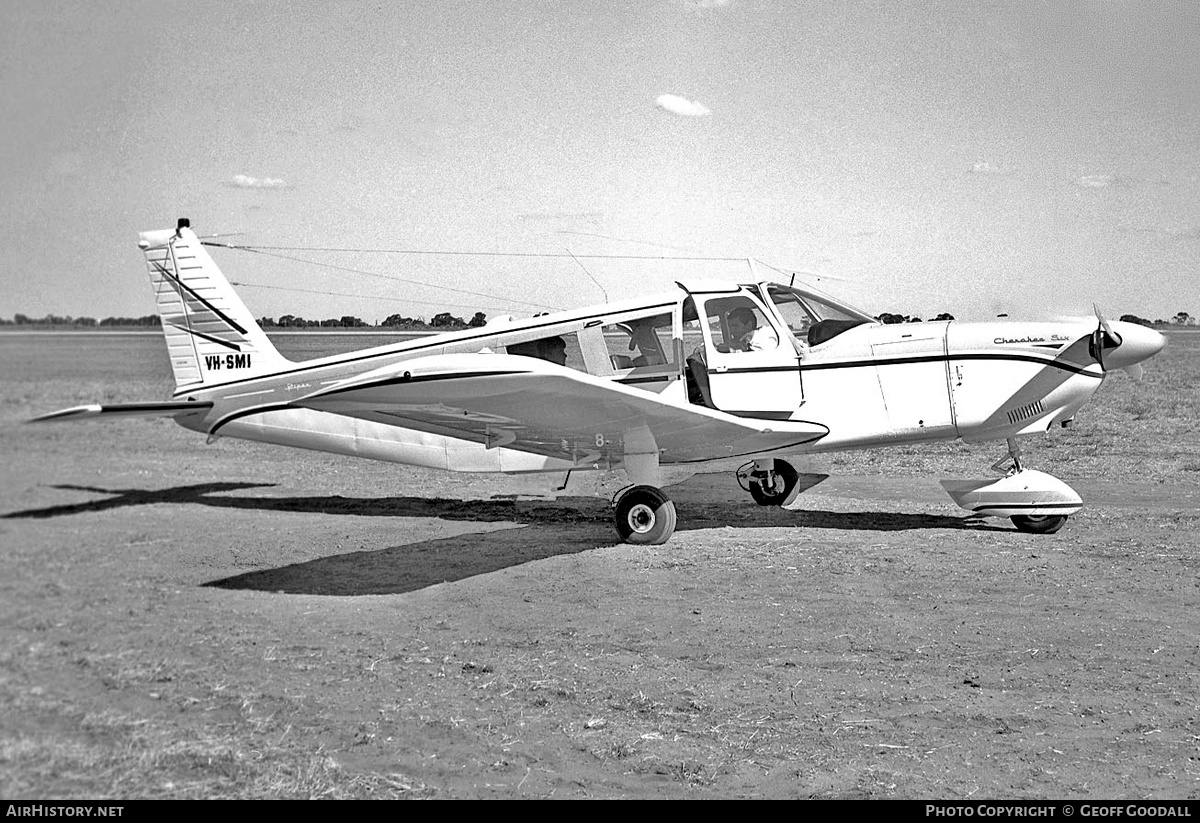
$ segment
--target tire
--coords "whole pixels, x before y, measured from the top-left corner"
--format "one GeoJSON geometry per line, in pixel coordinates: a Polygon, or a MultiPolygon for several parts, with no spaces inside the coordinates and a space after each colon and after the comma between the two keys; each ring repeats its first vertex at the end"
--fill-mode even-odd
{"type": "Polygon", "coordinates": [[[777,480],[775,492],[769,492],[764,489],[761,484],[752,478],[749,484],[750,494],[757,504],[763,506],[780,506],[786,503],[799,480],[799,473],[788,463],[781,460],[775,460],[775,469],[777,480]]]}
{"type": "Polygon", "coordinates": [[[1067,520],[1067,515],[1015,515],[1010,518],[1016,528],[1022,532],[1034,534],[1053,534],[1060,530],[1067,520]]]}
{"type": "Polygon", "coordinates": [[[642,485],[632,488],[618,499],[614,512],[616,530],[623,542],[636,545],[661,545],[671,537],[676,527],[677,518],[674,503],[656,487],[642,485]]]}

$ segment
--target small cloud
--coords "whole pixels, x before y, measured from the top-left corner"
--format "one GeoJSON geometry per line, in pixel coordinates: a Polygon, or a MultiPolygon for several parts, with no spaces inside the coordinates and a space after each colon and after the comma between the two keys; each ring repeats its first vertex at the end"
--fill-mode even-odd
{"type": "Polygon", "coordinates": [[[974,163],[970,171],[972,174],[989,175],[995,175],[1004,174],[1003,170],[989,162],[985,161],[979,161],[974,163]]]}
{"type": "Polygon", "coordinates": [[[1082,175],[1076,182],[1078,186],[1090,188],[1103,188],[1111,185],[1118,179],[1113,175],[1103,174],[1082,175]]]}
{"type": "Polygon", "coordinates": [[[655,105],[669,112],[680,116],[697,117],[711,115],[711,110],[699,103],[677,95],[665,94],[656,99],[655,105]]]}
{"type": "Polygon", "coordinates": [[[239,188],[264,189],[275,189],[286,188],[287,184],[284,180],[276,178],[259,178],[241,174],[237,174],[230,180],[229,185],[239,188]]]}

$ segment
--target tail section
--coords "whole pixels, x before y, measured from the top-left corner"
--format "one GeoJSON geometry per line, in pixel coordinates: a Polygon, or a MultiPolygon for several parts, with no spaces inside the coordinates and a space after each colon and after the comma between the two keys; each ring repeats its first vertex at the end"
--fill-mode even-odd
{"type": "Polygon", "coordinates": [[[187,219],[181,219],[177,229],[141,233],[139,245],[144,254],[168,349],[177,389],[198,389],[217,384],[270,373],[286,367],[289,362],[278,353],[190,228],[187,219]]]}

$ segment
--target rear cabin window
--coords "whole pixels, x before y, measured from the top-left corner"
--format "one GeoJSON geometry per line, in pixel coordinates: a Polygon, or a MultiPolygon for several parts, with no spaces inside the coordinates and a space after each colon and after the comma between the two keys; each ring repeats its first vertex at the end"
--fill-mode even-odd
{"type": "Polygon", "coordinates": [[[580,371],[586,371],[577,333],[554,335],[525,342],[509,344],[505,347],[508,354],[530,357],[547,361],[580,371]]]}
{"type": "Polygon", "coordinates": [[[669,366],[674,365],[674,349],[672,343],[672,314],[665,314],[625,321],[604,326],[602,332],[611,365],[615,372],[644,367],[669,366]]]}

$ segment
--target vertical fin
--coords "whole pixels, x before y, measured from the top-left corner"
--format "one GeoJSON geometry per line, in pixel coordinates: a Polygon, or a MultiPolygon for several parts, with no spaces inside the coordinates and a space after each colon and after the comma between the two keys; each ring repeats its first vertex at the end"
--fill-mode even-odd
{"type": "Polygon", "coordinates": [[[289,362],[279,354],[190,228],[187,220],[181,218],[178,229],[140,233],[139,247],[143,252],[162,325],[177,389],[194,388],[270,373],[285,367],[289,362]]]}

